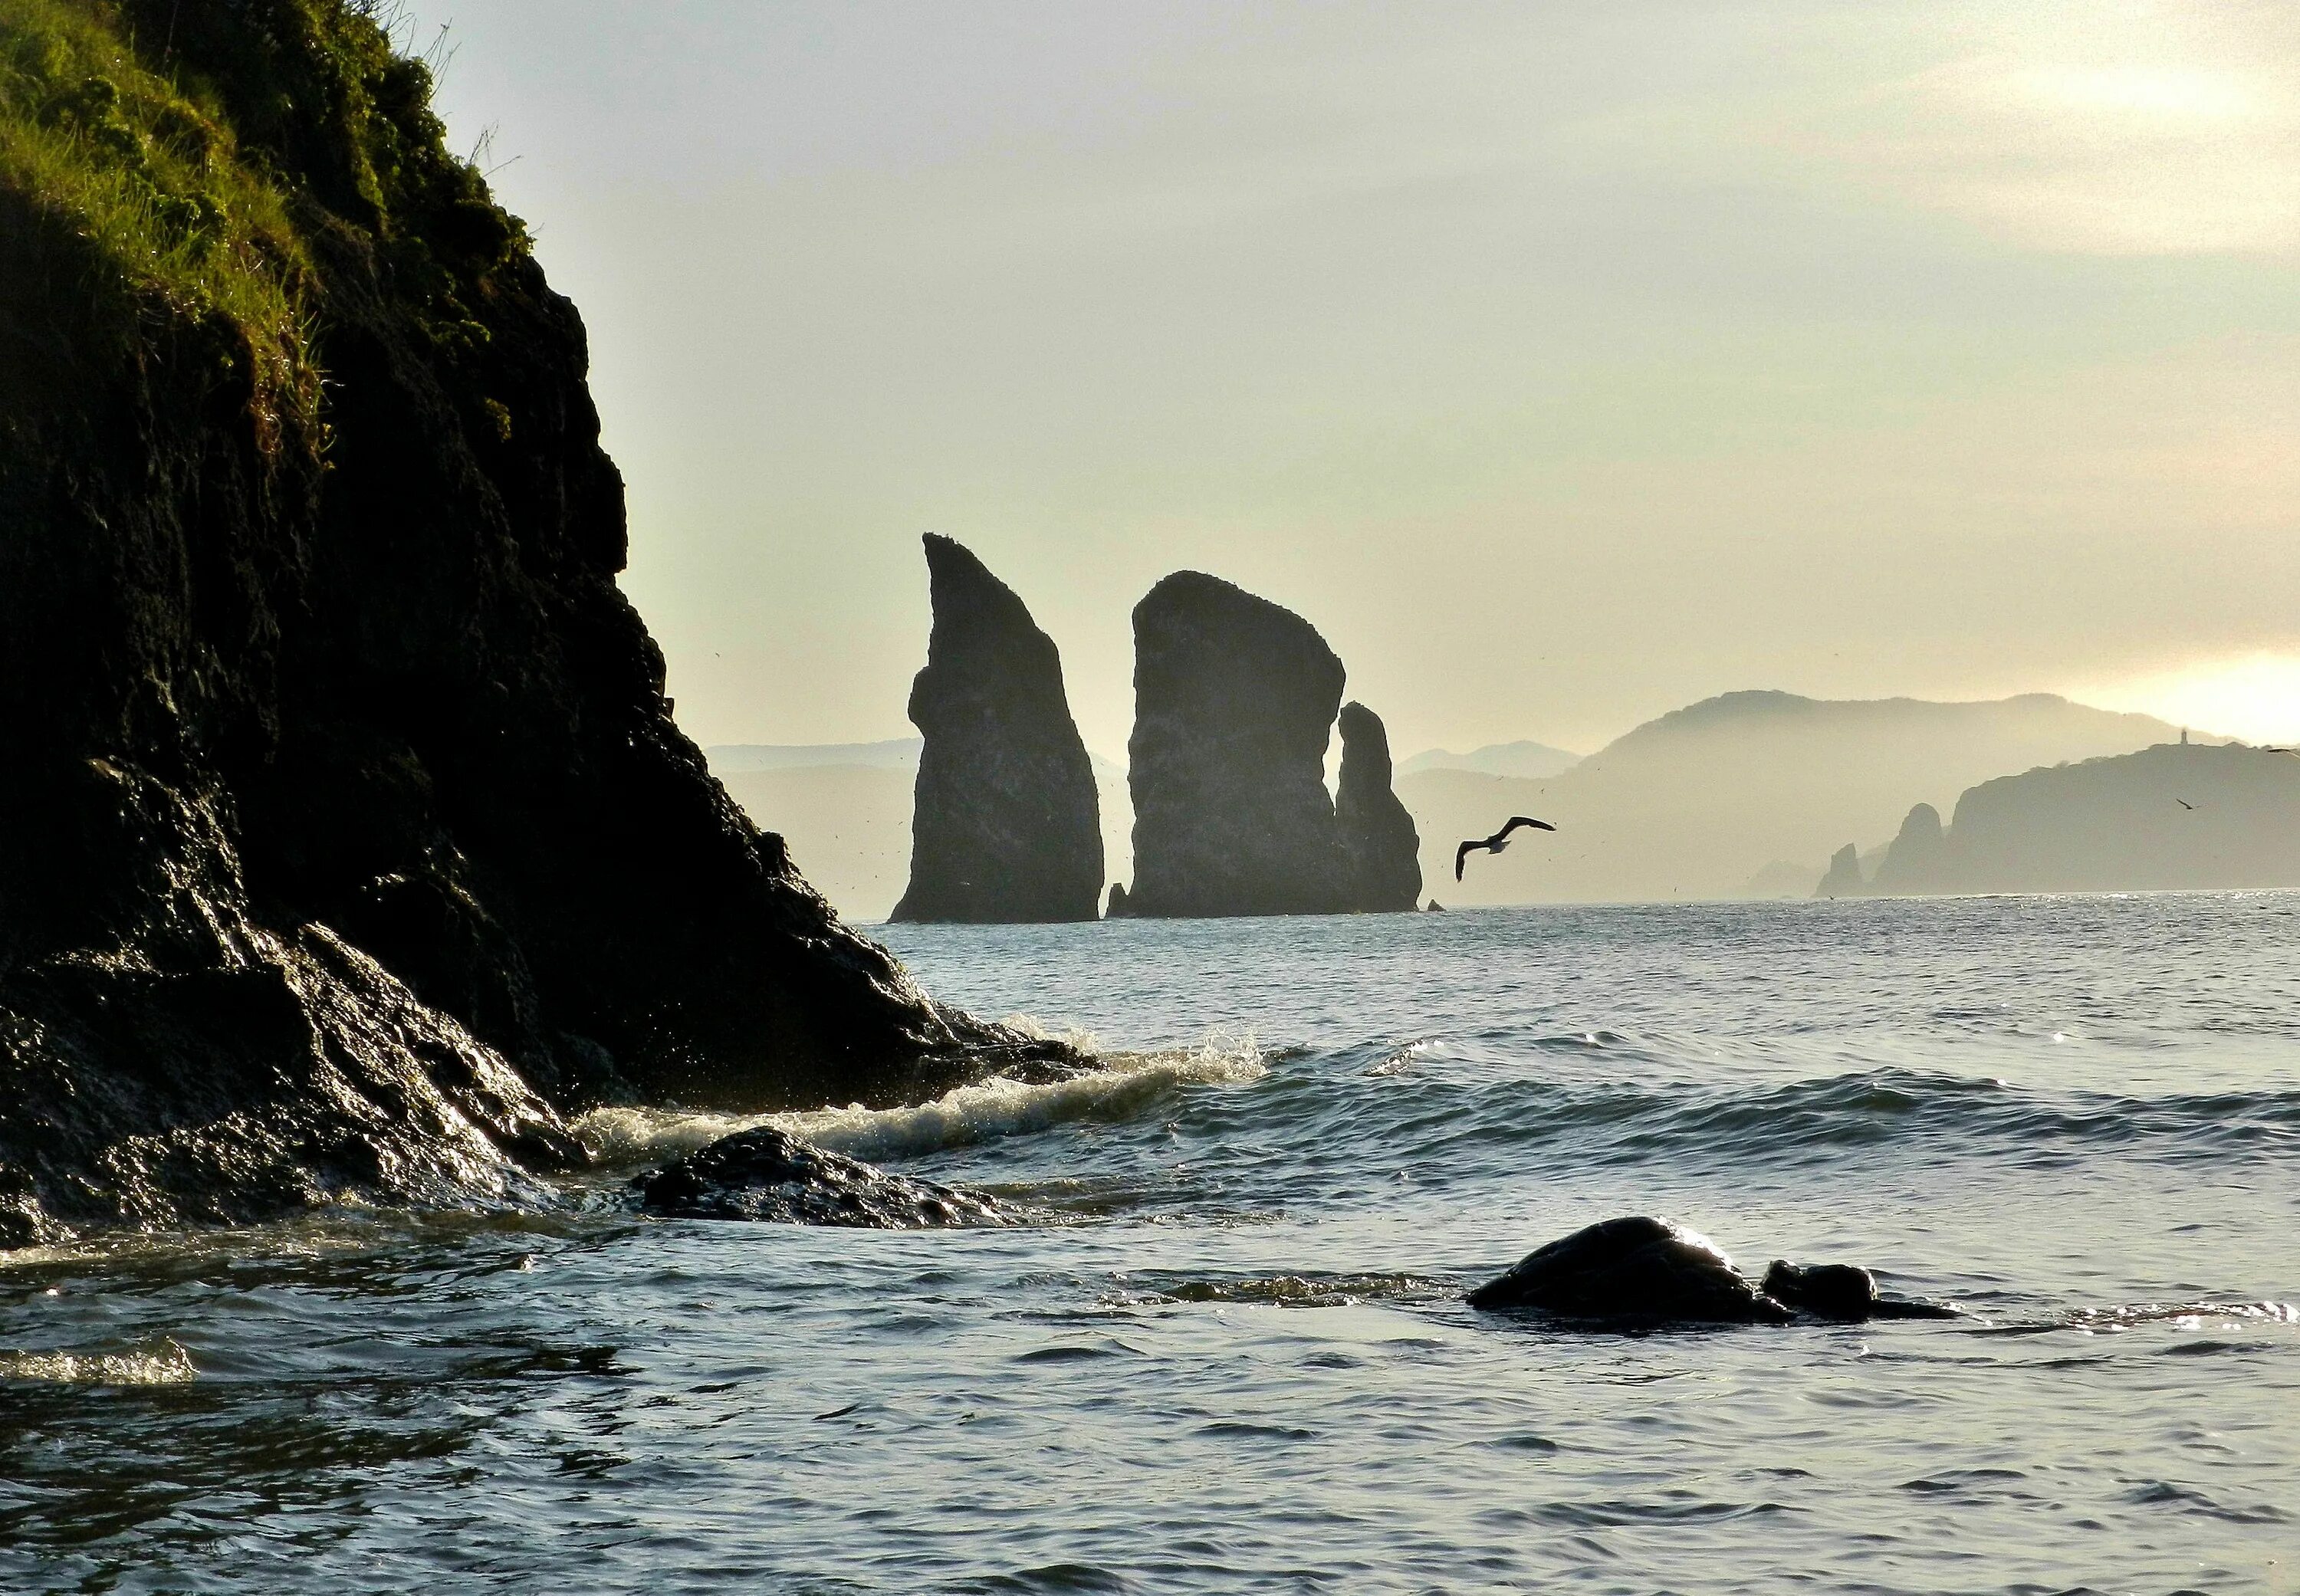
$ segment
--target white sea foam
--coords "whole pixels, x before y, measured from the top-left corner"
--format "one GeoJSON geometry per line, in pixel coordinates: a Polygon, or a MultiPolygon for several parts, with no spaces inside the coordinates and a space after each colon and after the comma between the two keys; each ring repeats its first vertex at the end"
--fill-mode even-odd
{"type": "Polygon", "coordinates": [[[857,1104],[804,1112],[749,1117],[619,1107],[596,1110],[577,1120],[574,1129],[602,1163],[628,1166],[675,1158],[735,1132],[770,1123],[822,1147],[875,1162],[1083,1121],[1119,1122],[1135,1118],[1179,1086],[1250,1083],[1268,1073],[1262,1054],[1252,1035],[1216,1032],[1195,1048],[1103,1055],[1101,1068],[1071,1079],[1037,1085],[996,1078],[958,1088],[926,1104],[875,1110],[857,1104]]]}
{"type": "Polygon", "coordinates": [[[155,1348],[126,1352],[103,1353],[54,1352],[0,1354],[0,1379],[99,1385],[139,1386],[185,1384],[196,1378],[197,1371],[186,1351],[172,1341],[163,1341],[155,1348]]]}

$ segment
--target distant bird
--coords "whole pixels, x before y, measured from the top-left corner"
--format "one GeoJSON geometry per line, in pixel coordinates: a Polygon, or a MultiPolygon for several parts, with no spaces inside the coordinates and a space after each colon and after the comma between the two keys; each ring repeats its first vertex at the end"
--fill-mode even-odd
{"type": "Polygon", "coordinates": [[[2176,797],[2176,802],[2179,803],[2184,810],[2194,810],[2198,807],[2184,799],[2176,797]]]}
{"type": "Polygon", "coordinates": [[[1474,851],[1483,850],[1496,854],[1505,850],[1514,831],[1528,827],[1553,832],[1557,828],[1543,820],[1520,816],[1512,818],[1499,831],[1482,840],[1465,840],[1457,846],[1455,871],[1457,882],[1462,879],[1466,855],[1474,851]]]}

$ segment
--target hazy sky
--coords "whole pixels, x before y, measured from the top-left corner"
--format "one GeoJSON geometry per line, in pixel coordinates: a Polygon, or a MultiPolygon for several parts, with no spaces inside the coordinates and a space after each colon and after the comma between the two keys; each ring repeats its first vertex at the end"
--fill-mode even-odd
{"type": "Polygon", "coordinates": [[[704,743],[896,736],[929,623],[920,531],[958,536],[1017,588],[1059,644],[1088,744],[1119,753],[1131,719],[1129,607],[1165,571],[1207,569],[1298,610],[1320,626],[1403,752],[1530,736],[1585,750],[1650,715],[1722,689],[1765,686],[1831,696],[1983,696],[2046,687],[2259,736],[2300,732],[2300,6],[1994,4],[970,4],[422,0],[423,29],[452,21],[443,106],[465,148],[492,124],[495,182],[588,323],[606,438],[630,485],[631,594],[667,651],[681,724],[704,743]]]}

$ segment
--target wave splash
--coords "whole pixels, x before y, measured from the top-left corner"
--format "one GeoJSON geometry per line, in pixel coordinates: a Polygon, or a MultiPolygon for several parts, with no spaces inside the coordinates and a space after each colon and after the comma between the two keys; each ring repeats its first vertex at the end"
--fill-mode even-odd
{"type": "Polygon", "coordinates": [[[1068,1080],[1032,1085],[998,1077],[960,1087],[925,1104],[875,1110],[860,1105],[774,1115],[738,1116],[629,1107],[601,1108],[580,1117],[572,1127],[599,1163],[609,1168],[634,1168],[682,1156],[726,1135],[769,1124],[822,1147],[868,1161],[883,1162],[1080,1122],[1121,1122],[1139,1118],[1180,1087],[1252,1083],[1269,1073],[1264,1053],[1250,1033],[1214,1032],[1195,1048],[1102,1055],[1104,1067],[1068,1080]]]}

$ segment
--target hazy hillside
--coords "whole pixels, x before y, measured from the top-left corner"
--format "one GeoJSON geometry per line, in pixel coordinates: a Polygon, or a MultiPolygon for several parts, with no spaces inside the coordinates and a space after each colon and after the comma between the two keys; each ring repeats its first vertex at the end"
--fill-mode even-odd
{"type": "Polygon", "coordinates": [[[1582,756],[1529,740],[1488,745],[1462,755],[1444,750],[1429,750],[1404,760],[1396,768],[1396,775],[1402,776],[1436,769],[1458,769],[1504,777],[1539,778],[1557,774],[1577,763],[1582,756]]]}
{"type": "Polygon", "coordinates": [[[1909,828],[1884,863],[1889,890],[1912,893],[2106,891],[2300,885],[2300,757],[2250,747],[2162,744],[2134,753],[2004,777],[1975,786],[1959,798],[1950,825],[1935,837],[1921,827],[1909,828]]]}
{"type": "MultiPolygon", "coordinates": [[[[889,914],[907,883],[911,846],[911,824],[918,743],[912,738],[907,764],[815,763],[746,769],[721,765],[721,747],[709,750],[715,772],[757,825],[782,834],[799,869],[847,920],[881,921],[889,914]]],[[[1094,761],[1109,878],[1116,882],[1131,878],[1130,813],[1122,771],[1098,756],[1094,761]]],[[[903,746],[896,744],[821,745],[823,751],[903,746]]],[[[807,749],[778,747],[776,752],[805,752],[807,749]]]]}
{"type": "Polygon", "coordinates": [[[2102,711],[2043,694],[1969,704],[1898,700],[1829,702],[1771,692],[1743,692],[1708,700],[1644,724],[1567,770],[1546,779],[1513,779],[1462,771],[1424,770],[1397,783],[1423,836],[1425,882],[1441,902],[1606,901],[1723,897],[1792,890],[1796,870],[1817,883],[1831,854],[1848,841],[1871,848],[1891,838],[1915,802],[1946,807],[1968,786],[2031,768],[2126,752],[2177,737],[2178,729],[2150,717],[2102,711]],[[1503,857],[1473,856],[1463,885],[1452,882],[1453,847],[1460,838],[1485,835],[1512,813],[1534,815],[1561,827],[1555,836],[1525,836],[1503,857]]]}

